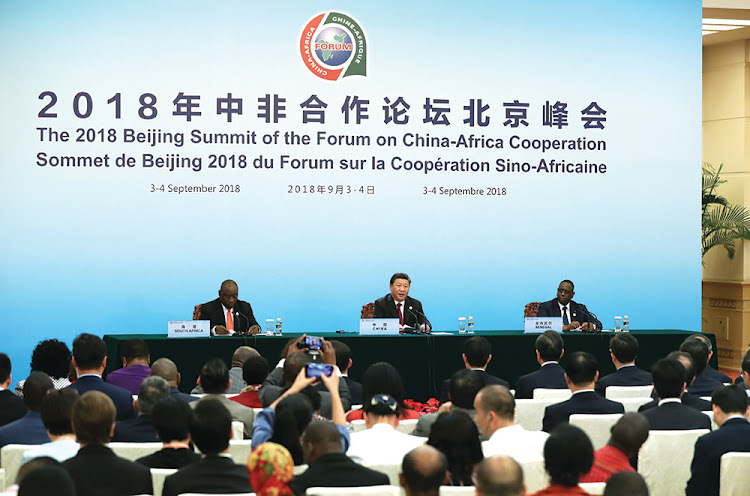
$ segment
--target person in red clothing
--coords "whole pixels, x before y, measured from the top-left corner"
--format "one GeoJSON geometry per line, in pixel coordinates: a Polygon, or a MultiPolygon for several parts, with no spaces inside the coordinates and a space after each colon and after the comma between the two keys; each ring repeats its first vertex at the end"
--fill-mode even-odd
{"type": "Polygon", "coordinates": [[[612,427],[610,440],[607,445],[594,453],[594,462],[590,471],[581,478],[579,482],[607,482],[614,473],[623,472],[635,472],[629,460],[636,457],[640,448],[647,439],[649,434],[649,421],[642,415],[634,412],[630,412],[623,415],[617,423],[612,427]]]}
{"type": "MultiPolygon", "coordinates": [[[[399,420],[411,419],[415,419],[419,418],[419,413],[405,406],[404,401],[406,396],[403,384],[400,375],[394,366],[386,362],[378,362],[368,367],[363,376],[362,385],[362,396],[364,404],[368,404],[373,396],[380,394],[388,395],[396,399],[398,404],[399,420]]],[[[356,410],[348,413],[346,419],[349,422],[362,419],[363,410],[356,410]]]]}
{"type": "Polygon", "coordinates": [[[581,429],[566,423],[558,426],[551,433],[545,444],[544,449],[545,468],[550,477],[550,486],[531,495],[532,496],[588,496],[586,492],[578,486],[580,477],[589,472],[592,466],[594,458],[593,446],[587,435],[581,429]]]}
{"type": "Polygon", "coordinates": [[[259,396],[259,391],[262,385],[269,373],[270,369],[269,365],[266,359],[259,355],[255,356],[251,356],[245,360],[242,366],[242,371],[243,379],[247,385],[240,394],[229,399],[251,408],[262,408],[259,396]]]}

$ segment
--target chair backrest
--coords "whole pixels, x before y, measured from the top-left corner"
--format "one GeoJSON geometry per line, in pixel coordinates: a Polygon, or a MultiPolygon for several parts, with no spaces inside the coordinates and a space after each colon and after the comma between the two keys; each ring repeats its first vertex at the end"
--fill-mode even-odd
{"type": "Polygon", "coordinates": [[[538,309],[541,302],[531,302],[527,304],[526,303],[524,310],[524,317],[536,317],[538,313],[538,309]]]}
{"type": "Polygon", "coordinates": [[[644,478],[650,490],[650,494],[659,495],[684,494],[685,488],[690,475],[690,465],[693,458],[695,441],[701,436],[709,432],[706,428],[697,430],[650,431],[649,437],[640,450],[638,458],[638,471],[644,478]]]}
{"type": "Polygon", "coordinates": [[[5,471],[4,469],[0,469],[0,491],[5,491],[6,484],[5,483],[5,471]]]}
{"type": "Polygon", "coordinates": [[[166,477],[175,473],[178,469],[174,469],[150,468],[153,490],[153,496],[161,496],[164,484],[166,477]]]}
{"type": "Polygon", "coordinates": [[[524,479],[527,489],[527,494],[532,494],[545,488],[549,485],[548,476],[545,469],[544,461],[541,457],[534,460],[517,460],[523,469],[524,479]]]}
{"type": "Polygon", "coordinates": [[[238,440],[230,440],[229,451],[235,463],[242,465],[246,465],[249,457],[252,451],[252,439],[244,440],[240,439],[238,440]]]}
{"type": "Polygon", "coordinates": [[[612,427],[623,415],[619,414],[574,414],[570,416],[569,423],[582,429],[589,436],[595,451],[606,445],[610,436],[612,427]]]}
{"type": "Polygon", "coordinates": [[[244,439],[244,423],[240,421],[232,421],[232,439],[236,440],[240,440],[244,439]]]}
{"type": "Polygon", "coordinates": [[[351,407],[348,413],[352,411],[359,410],[363,408],[363,405],[361,404],[357,404],[355,405],[351,405],[351,407]]]}
{"type": "Polygon", "coordinates": [[[750,485],[750,453],[744,453],[730,452],[725,454],[721,457],[720,474],[719,496],[746,496],[750,485]]]}
{"type": "Polygon", "coordinates": [[[471,496],[476,494],[476,490],[474,486],[441,486],[439,489],[439,496],[471,496]]]}
{"type": "Polygon", "coordinates": [[[193,318],[193,320],[198,320],[201,314],[201,312],[202,304],[199,304],[194,307],[193,318]]]}
{"type": "Polygon", "coordinates": [[[24,452],[36,448],[36,445],[31,445],[9,444],[0,448],[0,460],[2,469],[5,471],[5,478],[8,485],[14,484],[21,462],[24,452]]]}
{"type": "Polygon", "coordinates": [[[410,435],[417,425],[418,419],[407,419],[399,421],[396,430],[410,435]]]}
{"type": "Polygon", "coordinates": [[[386,464],[365,464],[365,466],[373,470],[386,474],[388,477],[391,485],[399,487],[399,478],[398,476],[401,470],[401,463],[400,461],[396,463],[386,464]]]}
{"type": "Polygon", "coordinates": [[[229,494],[207,493],[181,493],[180,496],[256,496],[256,493],[233,493],[229,494]]]}
{"type": "Polygon", "coordinates": [[[653,385],[647,385],[645,386],[608,386],[605,390],[605,394],[606,398],[616,400],[622,398],[636,398],[647,397],[650,401],[650,396],[653,390],[653,385]]]}
{"type": "Polygon", "coordinates": [[[523,427],[527,430],[538,431],[542,430],[543,420],[545,409],[549,405],[557,403],[564,400],[548,398],[546,399],[519,399],[515,400],[515,422],[523,427]]]}
{"type": "Polygon", "coordinates": [[[592,483],[579,483],[578,486],[589,494],[593,496],[598,496],[603,495],[606,487],[606,482],[594,482],[592,483]]]}
{"type": "Polygon", "coordinates": [[[133,461],[137,460],[137,459],[151,454],[162,449],[162,443],[158,442],[139,443],[123,442],[112,442],[107,445],[112,449],[117,456],[133,461]]]}
{"type": "Polygon", "coordinates": [[[301,464],[303,465],[294,466],[293,469],[293,473],[295,476],[303,473],[307,470],[308,466],[307,464],[301,464]]]}
{"type": "Polygon", "coordinates": [[[569,389],[554,389],[538,388],[533,390],[533,399],[556,399],[559,401],[564,401],[568,399],[572,396],[572,391],[569,389]]]}
{"type": "Polygon", "coordinates": [[[348,487],[340,487],[336,488],[330,487],[318,487],[308,488],[306,492],[307,496],[400,496],[400,488],[396,486],[388,486],[382,485],[380,486],[348,487]]]}
{"type": "Polygon", "coordinates": [[[649,397],[623,397],[612,400],[623,404],[625,413],[632,412],[638,412],[638,409],[643,405],[653,400],[649,397]]]}
{"type": "Polygon", "coordinates": [[[700,412],[708,416],[711,420],[712,430],[716,430],[719,428],[715,421],[714,414],[715,413],[711,410],[712,411],[704,411],[700,412]]]}
{"type": "Polygon", "coordinates": [[[365,319],[369,319],[374,318],[374,307],[375,305],[373,301],[362,306],[361,314],[361,318],[365,319]]]}

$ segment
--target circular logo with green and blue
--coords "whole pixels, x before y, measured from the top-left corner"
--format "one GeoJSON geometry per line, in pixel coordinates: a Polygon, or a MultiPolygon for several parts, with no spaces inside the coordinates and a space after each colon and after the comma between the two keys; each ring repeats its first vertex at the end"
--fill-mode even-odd
{"type": "Polygon", "coordinates": [[[299,47],[301,58],[305,66],[317,77],[330,81],[336,81],[349,76],[366,76],[367,70],[367,45],[364,31],[357,20],[345,13],[332,11],[318,14],[307,22],[300,36],[299,47]]]}
{"type": "Polygon", "coordinates": [[[330,26],[324,28],[319,31],[315,39],[315,54],[321,62],[331,67],[338,67],[346,63],[352,55],[353,49],[353,45],[351,35],[339,26],[330,26]]]}

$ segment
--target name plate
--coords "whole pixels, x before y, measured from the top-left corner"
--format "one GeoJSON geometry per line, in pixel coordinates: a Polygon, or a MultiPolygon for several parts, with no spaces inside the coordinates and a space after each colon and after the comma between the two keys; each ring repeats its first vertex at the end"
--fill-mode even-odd
{"type": "Polygon", "coordinates": [[[393,318],[391,319],[360,319],[360,335],[399,335],[399,318],[393,318]]]}
{"type": "Polygon", "coordinates": [[[182,338],[205,337],[210,337],[210,320],[188,320],[186,321],[168,321],[168,338],[182,338]]]}
{"type": "Polygon", "coordinates": [[[525,324],[524,333],[542,333],[548,330],[551,330],[562,334],[563,321],[562,317],[525,317],[525,324]]]}

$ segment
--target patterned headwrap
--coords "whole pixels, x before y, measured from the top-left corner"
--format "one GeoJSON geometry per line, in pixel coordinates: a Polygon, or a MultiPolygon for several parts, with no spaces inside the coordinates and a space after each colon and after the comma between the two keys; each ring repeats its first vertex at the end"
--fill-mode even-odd
{"type": "Polygon", "coordinates": [[[292,492],[287,485],[293,477],[293,471],[294,463],[291,455],[287,449],[279,444],[267,442],[257,447],[251,454],[248,460],[247,467],[250,483],[257,496],[293,496],[292,492]]]}

